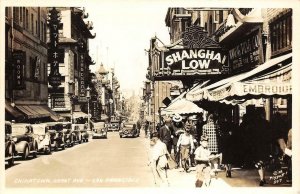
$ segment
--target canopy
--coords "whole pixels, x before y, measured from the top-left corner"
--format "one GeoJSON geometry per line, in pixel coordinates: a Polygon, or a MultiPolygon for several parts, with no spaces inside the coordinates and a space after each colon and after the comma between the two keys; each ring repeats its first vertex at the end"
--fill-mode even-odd
{"type": "Polygon", "coordinates": [[[184,98],[181,98],[172,103],[166,108],[161,111],[161,115],[176,114],[174,113],[183,114],[190,114],[203,112],[203,109],[199,107],[194,103],[184,98]]]}
{"type": "Polygon", "coordinates": [[[292,54],[288,54],[283,56],[272,59],[252,70],[248,72],[230,77],[217,82],[203,88],[195,88],[190,91],[186,94],[186,99],[193,101],[198,101],[203,99],[207,99],[211,101],[220,101],[226,98],[231,97],[231,99],[238,96],[237,100],[238,99],[249,97],[267,96],[272,96],[279,95],[279,96],[291,94],[291,84],[289,80],[284,81],[284,79],[290,79],[291,68],[291,64],[286,65],[282,67],[282,62],[290,58],[291,60],[292,54]]]}

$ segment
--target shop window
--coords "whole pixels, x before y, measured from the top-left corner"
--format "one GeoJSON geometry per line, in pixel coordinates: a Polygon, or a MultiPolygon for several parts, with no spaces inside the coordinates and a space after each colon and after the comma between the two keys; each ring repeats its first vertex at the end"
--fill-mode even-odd
{"type": "Polygon", "coordinates": [[[222,23],[224,18],[223,17],[223,10],[220,10],[219,13],[219,24],[222,23]]]}
{"type": "Polygon", "coordinates": [[[292,46],[292,12],[290,11],[270,23],[270,28],[271,44],[272,56],[291,50],[292,46]]]}

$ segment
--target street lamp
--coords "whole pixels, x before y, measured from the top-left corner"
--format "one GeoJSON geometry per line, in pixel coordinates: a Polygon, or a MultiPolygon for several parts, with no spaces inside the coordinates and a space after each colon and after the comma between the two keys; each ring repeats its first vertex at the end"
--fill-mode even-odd
{"type": "Polygon", "coordinates": [[[91,96],[90,95],[90,89],[88,86],[86,89],[86,96],[88,103],[88,130],[90,130],[90,114],[89,105],[89,101],[91,96]]]}
{"type": "Polygon", "coordinates": [[[68,93],[70,100],[70,106],[71,120],[71,124],[73,124],[73,101],[74,87],[74,83],[71,79],[68,83],[69,85],[69,89],[68,93]]]}

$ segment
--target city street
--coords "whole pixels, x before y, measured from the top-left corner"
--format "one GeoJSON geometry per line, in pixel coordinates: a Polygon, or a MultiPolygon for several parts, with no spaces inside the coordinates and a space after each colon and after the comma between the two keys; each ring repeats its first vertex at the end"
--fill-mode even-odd
{"type": "Polygon", "coordinates": [[[141,137],[132,139],[120,139],[117,132],[110,132],[107,139],[95,139],[85,143],[67,149],[63,151],[53,152],[52,155],[38,155],[38,159],[33,159],[26,161],[16,161],[16,165],[6,170],[6,187],[12,187],[16,188],[21,187],[150,187],[154,186],[151,171],[147,165],[148,159],[147,153],[145,149],[146,143],[145,138],[141,137]]]}

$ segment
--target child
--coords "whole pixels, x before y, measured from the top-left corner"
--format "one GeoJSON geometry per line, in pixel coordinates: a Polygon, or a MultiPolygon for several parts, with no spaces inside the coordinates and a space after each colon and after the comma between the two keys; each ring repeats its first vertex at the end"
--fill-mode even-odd
{"type": "Polygon", "coordinates": [[[198,187],[202,187],[203,183],[207,187],[209,186],[211,181],[211,177],[210,172],[211,174],[211,168],[209,164],[210,160],[215,159],[215,158],[220,156],[216,155],[211,155],[211,153],[208,149],[208,137],[204,135],[202,137],[201,135],[200,146],[195,150],[194,155],[195,153],[195,159],[197,163],[196,170],[197,173],[196,178],[197,179],[195,184],[197,188],[198,187]]]}

